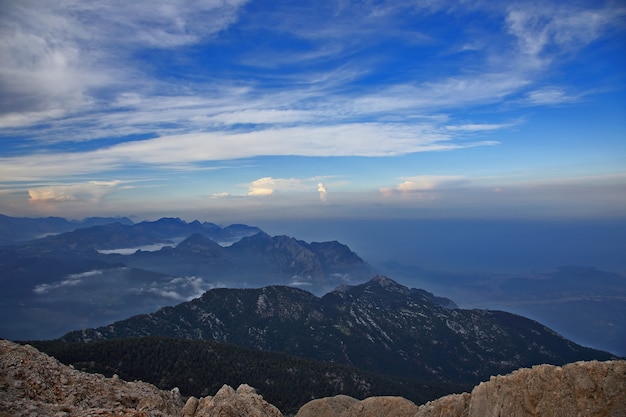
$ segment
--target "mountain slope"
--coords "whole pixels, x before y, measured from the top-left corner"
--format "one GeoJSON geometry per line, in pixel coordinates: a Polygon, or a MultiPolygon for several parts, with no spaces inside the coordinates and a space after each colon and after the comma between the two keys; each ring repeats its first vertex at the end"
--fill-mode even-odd
{"type": "Polygon", "coordinates": [[[66,341],[82,341],[156,335],[180,338],[216,340],[260,350],[282,352],[329,362],[348,364],[373,372],[420,379],[472,383],[496,374],[540,363],[561,364],[579,360],[612,358],[610,354],[582,347],[565,339],[538,323],[520,316],[496,311],[447,309],[423,293],[411,290],[387,278],[378,276],[364,284],[332,292],[320,298],[299,289],[276,286],[257,289],[216,289],[207,292],[200,298],[149,314],[133,317],[101,328],[72,332],[61,338],[66,341]]]}

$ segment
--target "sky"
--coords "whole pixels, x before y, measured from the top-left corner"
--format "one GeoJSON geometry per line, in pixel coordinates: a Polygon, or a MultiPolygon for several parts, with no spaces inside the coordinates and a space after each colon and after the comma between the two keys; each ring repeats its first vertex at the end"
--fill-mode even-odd
{"type": "Polygon", "coordinates": [[[134,221],[169,216],[223,223],[312,219],[470,218],[475,219],[625,219],[626,210],[626,4],[622,1],[494,1],[401,0],[383,1],[195,0],[148,1],[0,0],[0,213],[15,216],[133,216],[134,221]]]}

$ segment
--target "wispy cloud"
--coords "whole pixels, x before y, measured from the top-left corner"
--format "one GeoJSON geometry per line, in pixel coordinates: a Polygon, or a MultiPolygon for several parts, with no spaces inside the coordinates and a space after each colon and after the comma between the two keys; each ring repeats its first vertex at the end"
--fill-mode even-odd
{"type": "MultiPolygon", "coordinates": [[[[401,44],[411,45],[421,38],[410,29],[410,16],[424,17],[431,12],[445,10],[458,15],[465,14],[467,5],[437,1],[415,6],[414,2],[383,2],[378,5],[329,3],[312,10],[304,4],[290,10],[268,9],[261,20],[246,21],[242,30],[265,30],[274,37],[286,33],[298,39],[305,39],[311,51],[308,58],[296,57],[294,71],[281,71],[276,82],[266,82],[262,71],[247,81],[223,77],[206,81],[185,73],[190,90],[159,78],[133,54],[144,48],[166,51],[183,46],[214,41],[221,31],[237,22],[244,1],[214,1],[204,2],[170,1],[158,5],[145,1],[101,5],[56,0],[44,3],[28,2],[10,3],[4,6],[1,51],[4,58],[0,71],[2,102],[12,104],[0,111],[0,127],[17,129],[16,133],[47,120],[56,120],[53,125],[39,126],[38,140],[77,140],[144,133],[165,136],[236,124],[327,123],[329,115],[336,122],[347,123],[356,118],[369,118],[394,113],[399,118],[418,111],[425,114],[475,103],[494,103],[521,92],[538,78],[537,69],[545,70],[555,58],[588,44],[618,25],[623,9],[609,6],[593,9],[570,7],[528,7],[522,2],[495,11],[501,16],[503,28],[515,40],[514,47],[481,50],[482,74],[471,67],[437,79],[410,76],[379,88],[346,89],[350,83],[378,70],[375,61],[363,65],[362,58],[346,59],[346,50],[355,53],[385,40],[399,38],[401,44]],[[304,70],[302,62],[325,63],[304,70]],[[319,60],[324,54],[335,61],[319,60]]],[[[552,104],[558,96],[552,94],[552,100],[530,100],[536,104],[552,104]]],[[[274,58],[260,53],[259,62],[274,62],[274,58]]],[[[296,56],[281,49],[275,56],[296,56]]],[[[470,8],[473,13],[482,6],[474,5],[470,8]]],[[[486,13],[495,13],[492,5],[486,13]]]]}
{"type": "Polygon", "coordinates": [[[549,87],[531,91],[525,95],[524,101],[531,105],[548,105],[569,103],[579,101],[582,95],[581,94],[573,95],[568,94],[565,90],[555,87],[549,87]]]}
{"type": "Polygon", "coordinates": [[[167,299],[178,301],[189,301],[200,296],[207,291],[215,288],[224,287],[225,284],[207,281],[204,278],[195,276],[185,276],[172,278],[166,281],[159,282],[140,287],[133,288],[129,291],[135,293],[155,295],[167,299]]]}
{"type": "MultiPolygon", "coordinates": [[[[451,134],[443,132],[430,123],[402,124],[361,123],[325,126],[304,126],[266,129],[247,132],[215,132],[168,136],[119,144],[107,148],[84,152],[40,154],[0,159],[2,177],[16,179],[36,179],[113,171],[129,164],[138,164],[163,168],[184,169],[186,164],[246,158],[265,155],[338,156],[361,156],[368,157],[401,155],[409,153],[448,150],[479,146],[496,145],[496,141],[455,141],[451,134]]],[[[192,164],[185,169],[193,169],[192,164]]]]}
{"type": "Polygon", "coordinates": [[[608,31],[614,30],[621,24],[620,22],[626,14],[626,7],[620,6],[610,3],[606,3],[594,8],[583,8],[575,4],[534,4],[530,7],[525,3],[510,5],[506,17],[507,31],[516,38],[516,51],[520,56],[518,63],[524,63],[531,68],[540,69],[551,64],[555,58],[573,53],[594,41],[608,31]]]}
{"type": "Polygon", "coordinates": [[[42,295],[55,290],[66,287],[71,287],[80,285],[84,279],[89,278],[96,276],[102,275],[103,271],[101,270],[93,270],[80,273],[67,275],[63,280],[58,281],[47,284],[38,284],[33,288],[33,292],[38,295],[42,295]]]}
{"type": "Polygon", "coordinates": [[[78,113],[98,107],[107,107],[105,90],[121,91],[146,87],[156,80],[148,78],[133,53],[141,48],[166,49],[194,43],[218,33],[236,20],[238,9],[245,1],[213,1],[199,2],[180,0],[158,3],[140,0],[131,3],[115,1],[104,4],[67,0],[52,0],[45,3],[27,0],[18,2],[4,2],[0,16],[0,55],[4,58],[0,70],[0,103],[7,103],[0,107],[0,127],[11,127],[36,124],[48,119],[78,113]]]}
{"type": "Polygon", "coordinates": [[[501,124],[475,123],[471,123],[471,124],[451,125],[445,127],[446,130],[454,132],[475,132],[494,131],[503,129],[511,127],[515,123],[501,124]]]}

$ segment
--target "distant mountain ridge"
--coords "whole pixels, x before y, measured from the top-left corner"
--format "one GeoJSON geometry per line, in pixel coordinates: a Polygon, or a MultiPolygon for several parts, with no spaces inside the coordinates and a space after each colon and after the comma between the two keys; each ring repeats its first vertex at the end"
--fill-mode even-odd
{"type": "Polygon", "coordinates": [[[63,233],[81,228],[83,228],[114,223],[118,223],[126,225],[132,225],[133,221],[126,217],[88,217],[80,221],[76,220],[69,220],[58,217],[32,218],[22,217],[12,217],[0,214],[0,245],[7,245],[43,237],[47,235],[63,233]]]}
{"type": "Polygon", "coordinates": [[[164,218],[156,221],[133,224],[112,223],[82,228],[12,245],[0,247],[0,318],[0,336],[15,339],[43,339],[57,337],[73,329],[98,326],[135,315],[154,311],[161,307],[198,297],[207,290],[216,287],[255,287],[273,284],[300,286],[319,293],[327,291],[342,283],[360,282],[374,275],[370,266],[346,246],[338,242],[307,243],[288,236],[270,236],[256,227],[239,224],[222,227],[212,223],[195,221],[189,223],[177,218],[164,218]]]}
{"type": "Polygon", "coordinates": [[[574,361],[596,359],[604,360],[614,358],[610,354],[576,345],[536,322],[516,315],[497,311],[448,309],[420,291],[413,291],[386,277],[378,276],[366,283],[332,292],[320,298],[297,288],[273,286],[256,289],[215,289],[207,292],[200,298],[152,313],[133,317],[100,328],[71,332],[60,339],[66,341],[84,341],[146,336],[161,336],[191,339],[206,339],[229,343],[260,350],[273,351],[330,362],[346,364],[377,373],[430,380],[472,383],[496,374],[541,363],[562,364],[574,361]]]}
{"type": "Polygon", "coordinates": [[[161,244],[173,246],[177,243],[193,234],[201,234],[217,242],[232,243],[244,237],[253,235],[262,232],[259,228],[240,224],[221,227],[212,223],[195,221],[188,223],[178,218],[163,218],[156,221],[131,224],[124,224],[119,222],[109,223],[87,227],[81,227],[71,231],[42,238],[25,244],[34,249],[53,250],[58,252],[69,251],[75,253],[89,254],[97,250],[107,250],[124,249],[149,245],[161,244]]]}

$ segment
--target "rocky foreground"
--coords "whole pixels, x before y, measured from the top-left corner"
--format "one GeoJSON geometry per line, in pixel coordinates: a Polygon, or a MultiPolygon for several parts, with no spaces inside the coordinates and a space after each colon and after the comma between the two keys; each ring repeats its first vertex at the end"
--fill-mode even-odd
{"type": "MultiPolygon", "coordinates": [[[[29,346],[24,346],[2,340],[0,344],[0,416],[105,417],[144,417],[155,416],[212,417],[281,417],[282,413],[245,384],[236,389],[224,385],[213,397],[183,399],[177,388],[166,392],[144,382],[126,382],[116,377],[108,378],[101,375],[84,373],[67,366],[29,346]]],[[[372,397],[361,401],[347,396],[339,396],[314,400],[304,405],[296,417],[481,417],[485,416],[600,417],[620,417],[626,415],[626,361],[576,362],[562,367],[542,365],[516,371],[509,375],[493,377],[477,386],[469,393],[450,395],[420,406],[400,397],[372,397]]]]}

